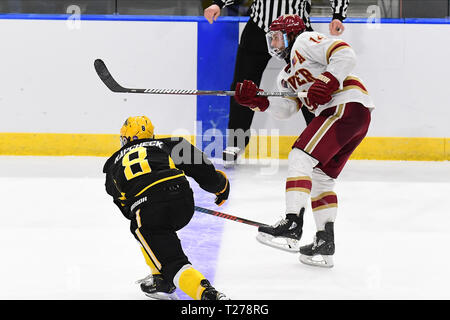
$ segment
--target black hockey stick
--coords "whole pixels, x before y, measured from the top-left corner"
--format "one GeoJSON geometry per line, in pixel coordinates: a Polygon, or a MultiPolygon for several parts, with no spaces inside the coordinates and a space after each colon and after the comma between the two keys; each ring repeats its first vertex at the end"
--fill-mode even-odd
{"type": "MultiPolygon", "coordinates": [[[[123,87],[114,79],[104,63],[101,59],[96,59],[94,63],[95,70],[102,81],[111,91],[118,93],[132,93],[155,94],[187,95],[202,95],[225,96],[234,96],[236,91],[215,90],[194,90],[172,89],[145,89],[127,88],[123,87]]],[[[291,92],[266,92],[262,91],[257,93],[260,96],[267,96],[290,97],[300,98],[301,97],[306,97],[306,92],[293,93],[291,92]]]]}
{"type": "Polygon", "coordinates": [[[201,207],[195,206],[195,211],[196,211],[208,214],[222,218],[242,223],[258,227],[261,226],[266,226],[266,224],[250,220],[247,219],[234,216],[225,213],[212,210],[201,207]]]}

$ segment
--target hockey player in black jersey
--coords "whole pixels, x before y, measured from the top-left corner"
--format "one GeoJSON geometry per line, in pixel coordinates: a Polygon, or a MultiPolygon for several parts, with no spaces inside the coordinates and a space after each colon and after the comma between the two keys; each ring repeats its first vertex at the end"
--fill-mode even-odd
{"type": "Polygon", "coordinates": [[[181,137],[160,139],[154,139],[154,126],[146,116],[128,117],[121,129],[120,136],[122,147],[106,161],[103,170],[106,175],[106,190],[126,218],[130,220],[130,230],[141,246],[146,262],[151,270],[151,274],[138,282],[143,292],[149,297],[159,299],[177,299],[175,292],[177,287],[195,300],[220,300],[227,299],[225,295],[217,291],[202,274],[191,265],[182,248],[176,232],[186,226],[192,218],[194,211],[193,193],[186,176],[192,177],[203,190],[216,194],[215,203],[220,206],[227,200],[231,186],[224,172],[218,171],[201,151],[181,137]]]}

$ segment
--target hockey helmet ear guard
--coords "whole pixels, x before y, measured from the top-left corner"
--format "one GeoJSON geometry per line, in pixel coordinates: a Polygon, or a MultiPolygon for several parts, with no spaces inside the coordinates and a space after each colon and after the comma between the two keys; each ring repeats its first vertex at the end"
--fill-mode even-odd
{"type": "Polygon", "coordinates": [[[121,128],[120,133],[120,137],[121,145],[123,146],[128,143],[134,140],[150,138],[154,138],[154,127],[150,119],[145,116],[136,116],[127,118],[121,128]]]}

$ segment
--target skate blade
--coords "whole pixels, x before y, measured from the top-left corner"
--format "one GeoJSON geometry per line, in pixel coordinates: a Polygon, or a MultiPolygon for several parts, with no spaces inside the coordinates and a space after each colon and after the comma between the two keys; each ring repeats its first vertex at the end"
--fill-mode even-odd
{"type": "Polygon", "coordinates": [[[299,251],[299,241],[293,239],[281,237],[275,237],[261,232],[257,234],[256,239],[261,243],[268,246],[279,249],[289,252],[294,253],[298,253],[299,251]]]}
{"type": "Polygon", "coordinates": [[[157,292],[155,293],[143,293],[148,297],[157,300],[180,300],[178,296],[175,292],[170,294],[169,293],[157,292]]]}
{"type": "Polygon", "coordinates": [[[299,261],[305,264],[324,268],[330,268],[334,266],[333,256],[331,255],[321,255],[309,256],[300,254],[299,259],[299,261]]]}

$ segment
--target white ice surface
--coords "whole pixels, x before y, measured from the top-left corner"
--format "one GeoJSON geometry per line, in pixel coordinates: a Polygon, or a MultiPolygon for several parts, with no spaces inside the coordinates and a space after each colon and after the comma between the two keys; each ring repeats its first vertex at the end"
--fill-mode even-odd
{"type": "MultiPolygon", "coordinates": [[[[222,225],[224,232],[217,237],[221,243],[217,263],[207,264],[207,257],[192,262],[202,271],[215,273],[214,286],[234,299],[449,299],[450,277],[448,273],[450,236],[450,211],[447,203],[450,192],[450,162],[350,161],[336,184],[339,206],[335,229],[336,243],[335,268],[323,269],[300,264],[297,255],[261,245],[255,238],[257,229],[251,226],[203,214],[196,213],[192,223],[198,225],[222,225]]],[[[0,160],[1,223],[0,228],[0,299],[146,299],[133,281],[147,275],[148,271],[137,245],[128,228],[128,224],[104,191],[104,178],[101,171],[105,158],[87,157],[16,157],[2,156],[0,160]]],[[[231,181],[230,200],[220,209],[213,204],[214,196],[204,193],[193,183],[199,205],[249,219],[272,224],[284,213],[284,191],[286,164],[282,161],[275,173],[267,175],[267,166],[245,165],[227,171],[231,181]]],[[[189,228],[179,233],[189,252],[209,253],[202,244],[207,244],[209,238],[194,232],[189,232],[189,228]]],[[[309,208],[306,213],[302,245],[311,242],[315,229],[312,213],[309,208]]]]}

